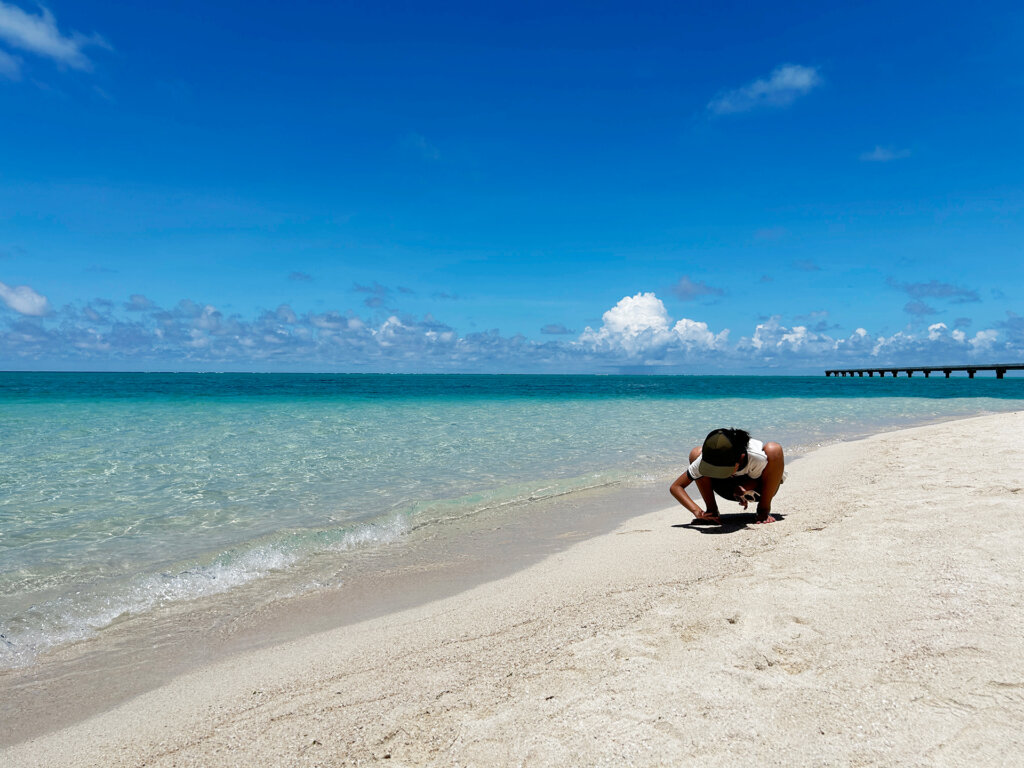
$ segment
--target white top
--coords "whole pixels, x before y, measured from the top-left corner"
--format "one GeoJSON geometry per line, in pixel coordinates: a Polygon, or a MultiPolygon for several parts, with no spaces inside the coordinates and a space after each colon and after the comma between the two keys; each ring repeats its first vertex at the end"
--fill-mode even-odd
{"type": "MultiPolygon", "coordinates": [[[[763,449],[763,442],[755,439],[750,439],[746,447],[747,461],[746,465],[735,472],[732,476],[748,476],[753,479],[759,479],[768,462],[768,459],[763,449]]],[[[702,458],[698,456],[691,464],[687,470],[691,478],[695,480],[703,476],[698,468],[702,458]]]]}

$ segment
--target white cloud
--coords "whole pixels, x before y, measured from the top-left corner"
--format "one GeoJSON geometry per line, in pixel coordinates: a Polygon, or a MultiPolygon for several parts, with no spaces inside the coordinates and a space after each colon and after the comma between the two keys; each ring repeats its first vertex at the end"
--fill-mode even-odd
{"type": "Polygon", "coordinates": [[[629,356],[660,355],[672,350],[681,350],[685,351],[714,349],[725,345],[728,337],[728,329],[714,335],[705,323],[683,318],[673,325],[663,302],[652,292],[625,297],[602,315],[603,324],[597,331],[587,326],[576,344],[591,351],[622,352],[629,356]]]}
{"type": "Polygon", "coordinates": [[[210,303],[184,300],[165,310],[140,294],[119,302],[100,299],[51,311],[47,299],[25,285],[14,289],[0,283],[0,298],[14,312],[0,312],[0,363],[24,365],[37,361],[66,361],[87,366],[159,367],[290,370],[339,370],[505,372],[575,371],[584,372],[661,367],[684,371],[802,370],[838,367],[935,364],[966,359],[1022,358],[1018,316],[1010,316],[1004,324],[971,335],[939,321],[916,333],[906,329],[887,337],[859,327],[847,337],[833,337],[808,319],[788,327],[777,315],[757,324],[747,336],[731,343],[729,330],[712,331],[706,322],[685,317],[674,321],[654,292],[625,296],[604,313],[600,327],[587,329],[575,339],[534,341],[519,335],[502,335],[497,329],[464,334],[429,315],[418,317],[393,313],[383,317],[361,318],[352,312],[301,313],[284,304],[250,317],[227,315],[210,303]]]}
{"type": "Polygon", "coordinates": [[[991,349],[994,345],[998,337],[998,333],[994,330],[988,329],[988,330],[979,331],[975,335],[968,343],[974,352],[982,352],[991,349]]]}
{"type": "Polygon", "coordinates": [[[997,345],[1000,336],[995,329],[987,329],[977,332],[972,338],[968,338],[965,332],[959,329],[950,330],[945,323],[940,322],[929,325],[925,336],[919,336],[907,331],[901,331],[889,336],[878,336],[870,353],[879,364],[938,364],[957,361],[964,355],[972,356],[989,354],[997,345]]]}
{"type": "Polygon", "coordinates": [[[815,332],[802,325],[787,327],[780,323],[780,316],[776,315],[763,322],[756,325],[753,335],[749,338],[742,338],[737,347],[741,350],[752,350],[773,361],[780,356],[803,357],[828,354],[836,349],[837,343],[833,338],[825,334],[815,332]]]}
{"type": "Polygon", "coordinates": [[[85,36],[76,32],[68,36],[60,33],[54,15],[46,8],[41,6],[39,15],[33,15],[12,4],[0,1],[0,38],[13,47],[45,57],[78,70],[91,71],[93,65],[81,50],[88,45],[109,47],[103,39],[97,35],[85,36]]]}
{"type": "Polygon", "coordinates": [[[47,298],[25,285],[12,287],[0,282],[0,298],[9,308],[23,315],[38,316],[46,315],[50,310],[47,298]]]}
{"type": "Polygon", "coordinates": [[[729,330],[725,329],[718,334],[711,332],[705,322],[695,321],[684,317],[678,321],[673,328],[681,346],[688,350],[711,350],[723,348],[728,340],[729,330]]]}
{"type": "Polygon", "coordinates": [[[767,79],[758,79],[740,88],[729,91],[717,97],[708,104],[708,109],[715,114],[729,114],[743,112],[764,106],[784,107],[790,104],[797,98],[808,93],[820,85],[823,81],[816,68],[792,64],[785,64],[776,68],[767,79]]]}
{"type": "Polygon", "coordinates": [[[604,327],[610,334],[636,336],[648,331],[659,333],[667,331],[670,320],[663,303],[652,293],[639,293],[634,296],[625,297],[603,315],[604,327]]]}
{"type": "Polygon", "coordinates": [[[901,150],[876,146],[873,150],[860,154],[860,160],[866,162],[889,162],[895,160],[902,159],[910,156],[910,150],[905,149],[901,150]]]}

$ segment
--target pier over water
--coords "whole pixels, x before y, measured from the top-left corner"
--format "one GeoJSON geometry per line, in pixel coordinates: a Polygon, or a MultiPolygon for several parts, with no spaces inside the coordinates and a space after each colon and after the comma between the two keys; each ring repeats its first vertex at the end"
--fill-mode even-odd
{"type": "Polygon", "coordinates": [[[825,371],[826,377],[833,376],[866,376],[872,377],[877,373],[881,378],[890,373],[894,379],[901,372],[905,372],[908,378],[916,372],[922,372],[925,378],[929,377],[932,372],[943,372],[946,378],[950,378],[951,373],[955,371],[962,371],[967,373],[969,378],[973,379],[978,371],[994,371],[997,379],[1002,379],[1008,370],[1024,370],[1024,364],[1000,364],[972,365],[907,366],[840,369],[829,369],[825,371]]]}

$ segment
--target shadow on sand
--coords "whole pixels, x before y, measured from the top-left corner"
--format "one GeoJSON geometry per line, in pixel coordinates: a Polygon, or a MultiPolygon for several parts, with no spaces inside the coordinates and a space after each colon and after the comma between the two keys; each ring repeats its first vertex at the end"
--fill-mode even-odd
{"type": "MultiPolygon", "coordinates": [[[[726,534],[753,527],[756,519],[756,514],[752,512],[721,514],[719,518],[722,524],[717,524],[702,520],[695,519],[687,523],[673,525],[672,527],[695,530],[703,534],[726,534]]],[[[778,523],[785,519],[785,515],[773,512],[772,515],[778,523]]]]}

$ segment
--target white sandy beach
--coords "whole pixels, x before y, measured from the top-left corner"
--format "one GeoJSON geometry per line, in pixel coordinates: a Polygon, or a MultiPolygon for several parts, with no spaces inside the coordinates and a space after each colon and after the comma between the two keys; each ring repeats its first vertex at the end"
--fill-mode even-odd
{"type": "Polygon", "coordinates": [[[726,529],[683,527],[691,517],[666,496],[666,509],[629,520],[616,531],[581,543],[513,575],[420,607],[231,658],[185,676],[71,727],[7,748],[0,755],[3,766],[332,766],[376,763],[391,765],[809,765],[1017,766],[1024,757],[1024,411],[915,428],[823,448],[795,462],[773,508],[785,518],[775,525],[726,529]]]}

